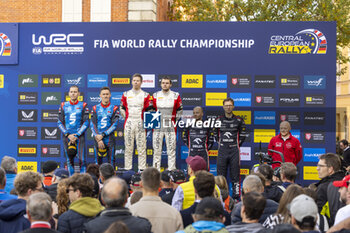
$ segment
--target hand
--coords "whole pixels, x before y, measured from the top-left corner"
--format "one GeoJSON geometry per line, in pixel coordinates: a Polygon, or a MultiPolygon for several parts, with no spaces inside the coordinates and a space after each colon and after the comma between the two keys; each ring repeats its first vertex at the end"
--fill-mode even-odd
{"type": "Polygon", "coordinates": [[[99,134],[95,136],[96,141],[98,142],[102,140],[103,138],[104,137],[100,134],[99,134]]]}
{"type": "Polygon", "coordinates": [[[346,169],[349,173],[350,170],[350,167],[349,165],[346,169]]]}
{"type": "Polygon", "coordinates": [[[52,202],[52,207],[53,213],[52,211],[52,216],[56,214],[58,214],[58,206],[56,202],[52,202]]]}
{"type": "Polygon", "coordinates": [[[70,134],[68,137],[68,138],[70,141],[70,142],[74,144],[77,139],[76,134],[70,134]]]}
{"type": "Polygon", "coordinates": [[[105,146],[102,140],[98,141],[98,148],[100,149],[104,149],[105,147],[105,146]]]}

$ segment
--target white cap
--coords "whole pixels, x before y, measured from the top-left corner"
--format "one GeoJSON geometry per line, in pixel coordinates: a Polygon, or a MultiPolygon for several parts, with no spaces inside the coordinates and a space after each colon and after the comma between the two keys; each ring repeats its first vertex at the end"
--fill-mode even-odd
{"type": "Polygon", "coordinates": [[[310,197],[304,194],[301,194],[293,199],[290,205],[289,209],[291,214],[298,222],[302,222],[302,220],[306,217],[313,217],[316,222],[318,211],[318,209],[316,204],[314,200],[310,197]]]}

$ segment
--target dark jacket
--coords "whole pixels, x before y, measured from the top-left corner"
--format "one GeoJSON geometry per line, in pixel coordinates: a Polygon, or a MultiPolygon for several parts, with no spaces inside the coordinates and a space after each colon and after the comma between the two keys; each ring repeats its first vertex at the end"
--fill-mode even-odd
{"type": "Polygon", "coordinates": [[[45,190],[47,194],[51,197],[52,201],[56,202],[57,190],[58,183],[54,183],[49,186],[47,186],[45,190]]]}
{"type": "Polygon", "coordinates": [[[349,148],[345,150],[342,155],[343,157],[344,163],[347,165],[345,166],[350,166],[350,148],[349,148]]]}
{"type": "Polygon", "coordinates": [[[330,215],[329,224],[332,226],[334,224],[335,216],[339,209],[345,206],[345,203],[344,203],[340,201],[340,197],[339,188],[334,186],[332,181],[328,184],[327,191],[327,197],[329,204],[329,209],[330,215]]]}
{"type": "MultiPolygon", "coordinates": [[[[180,211],[181,216],[183,221],[184,228],[188,227],[187,226],[192,224],[193,222],[192,214],[194,214],[196,207],[197,206],[199,202],[195,202],[192,206],[186,209],[180,211]]],[[[231,218],[230,214],[226,211],[225,212],[225,217],[226,219],[224,223],[225,226],[231,225],[231,218]]]]}
{"type": "MultiPolygon", "coordinates": [[[[259,223],[263,224],[267,217],[276,212],[278,208],[278,203],[272,200],[268,199],[266,201],[266,205],[262,215],[259,220],[259,223]]],[[[242,202],[239,202],[234,208],[233,212],[232,213],[232,224],[234,224],[242,221],[241,214],[241,212],[242,202]]]]}
{"type": "Polygon", "coordinates": [[[1,203],[0,206],[0,232],[12,233],[16,233],[24,230],[30,228],[30,223],[28,219],[23,216],[26,214],[26,201],[23,199],[11,199],[13,200],[8,200],[1,203]]]}
{"type": "Polygon", "coordinates": [[[265,186],[263,195],[266,199],[270,199],[278,203],[280,200],[282,196],[283,192],[278,186],[277,184],[272,184],[268,186],[265,186]]]}
{"type": "Polygon", "coordinates": [[[246,223],[241,222],[234,224],[227,227],[225,228],[231,233],[256,233],[264,229],[262,225],[259,223],[246,223]]]}
{"type": "Polygon", "coordinates": [[[58,220],[58,224],[57,231],[64,233],[79,233],[83,232],[83,225],[94,217],[104,209],[100,204],[99,200],[92,198],[88,197],[84,197],[75,201],[70,205],[69,210],[61,215],[58,220]]]}
{"type": "Polygon", "coordinates": [[[161,197],[162,201],[163,201],[169,204],[170,206],[172,203],[172,201],[175,191],[174,189],[173,191],[169,193],[164,195],[161,197]]]}
{"type": "Polygon", "coordinates": [[[24,231],[20,232],[21,233],[59,233],[59,232],[52,229],[46,228],[31,228],[29,229],[28,229],[24,231]]]}
{"type": "Polygon", "coordinates": [[[316,203],[318,207],[318,211],[321,212],[322,209],[325,204],[327,203],[328,199],[327,195],[328,185],[332,182],[336,180],[341,180],[343,179],[345,175],[344,172],[340,171],[333,174],[322,179],[317,183],[316,184],[317,188],[316,193],[317,191],[317,199],[316,203]]]}
{"type": "Polygon", "coordinates": [[[113,223],[117,221],[121,221],[125,223],[131,233],[151,233],[151,223],[147,219],[139,217],[132,216],[131,212],[126,208],[108,208],[103,211],[94,219],[90,221],[85,224],[83,232],[90,233],[99,233],[103,232],[113,223]]]}

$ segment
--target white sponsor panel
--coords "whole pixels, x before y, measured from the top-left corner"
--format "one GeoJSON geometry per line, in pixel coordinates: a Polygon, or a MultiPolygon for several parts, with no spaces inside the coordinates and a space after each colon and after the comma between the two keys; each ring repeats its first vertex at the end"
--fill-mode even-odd
{"type": "Polygon", "coordinates": [[[155,88],[155,75],[153,74],[141,74],[143,78],[143,82],[142,83],[141,88],[155,88]]]}
{"type": "Polygon", "coordinates": [[[251,147],[240,147],[240,157],[241,161],[251,161],[251,147]]]}

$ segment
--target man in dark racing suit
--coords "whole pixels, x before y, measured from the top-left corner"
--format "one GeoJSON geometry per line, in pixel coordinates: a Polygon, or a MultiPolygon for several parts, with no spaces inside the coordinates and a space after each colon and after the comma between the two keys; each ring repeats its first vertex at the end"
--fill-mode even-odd
{"type": "MultiPolygon", "coordinates": [[[[212,147],[214,139],[212,129],[208,127],[206,129],[204,126],[200,127],[198,127],[194,124],[193,126],[187,127],[183,130],[182,137],[183,140],[186,145],[189,149],[189,156],[194,156],[198,155],[200,156],[206,161],[208,169],[209,171],[209,156],[208,152],[211,147],[212,147]]],[[[193,117],[196,123],[198,120],[203,122],[202,117],[203,119],[203,109],[198,106],[193,109],[193,117]]]]}
{"type": "Polygon", "coordinates": [[[233,199],[239,200],[240,194],[240,147],[244,141],[246,136],[246,128],[245,123],[243,119],[233,114],[234,102],[232,98],[228,98],[223,101],[223,107],[225,112],[225,116],[220,116],[215,120],[221,122],[221,127],[214,130],[214,134],[217,142],[218,142],[217,174],[218,175],[222,175],[227,178],[227,171],[229,167],[230,175],[233,191],[233,199]]]}

